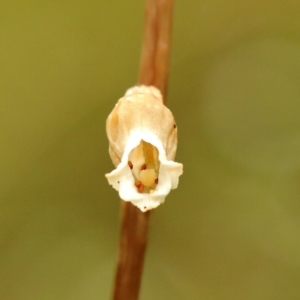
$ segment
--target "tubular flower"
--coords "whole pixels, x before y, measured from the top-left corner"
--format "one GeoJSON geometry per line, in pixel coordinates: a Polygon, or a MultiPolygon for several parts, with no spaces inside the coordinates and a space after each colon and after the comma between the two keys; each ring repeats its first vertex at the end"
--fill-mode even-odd
{"type": "Polygon", "coordinates": [[[183,165],[173,161],[175,157],[177,145],[177,127],[171,112],[163,103],[160,91],[156,87],[143,85],[131,88],[127,91],[124,97],[120,98],[112,111],[108,117],[106,123],[106,130],[109,142],[109,153],[113,163],[116,168],[110,173],[105,175],[110,185],[119,192],[120,198],[126,201],[129,201],[143,212],[155,208],[165,201],[165,198],[171,190],[177,188],[179,177],[183,171],[183,165]]]}

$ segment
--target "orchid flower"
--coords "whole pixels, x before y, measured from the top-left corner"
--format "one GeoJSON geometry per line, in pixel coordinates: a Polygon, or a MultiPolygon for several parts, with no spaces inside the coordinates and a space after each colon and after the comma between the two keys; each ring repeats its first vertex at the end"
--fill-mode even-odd
{"type": "Polygon", "coordinates": [[[177,188],[179,177],[183,171],[183,165],[173,161],[175,157],[177,145],[177,127],[171,112],[163,103],[162,95],[158,89],[152,86],[146,86],[142,85],[131,88],[125,93],[124,97],[120,98],[112,111],[108,117],[106,123],[106,130],[109,142],[109,153],[113,163],[116,168],[110,173],[105,175],[110,185],[119,192],[120,198],[126,201],[129,201],[143,212],[155,208],[164,202],[171,189],[177,188]]]}

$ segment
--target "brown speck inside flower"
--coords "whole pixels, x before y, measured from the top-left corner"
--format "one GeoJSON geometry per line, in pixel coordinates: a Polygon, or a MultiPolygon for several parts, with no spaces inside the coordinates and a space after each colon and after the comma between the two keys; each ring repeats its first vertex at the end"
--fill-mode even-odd
{"type": "Polygon", "coordinates": [[[139,193],[149,193],[154,192],[158,183],[159,164],[158,155],[158,151],[156,147],[151,144],[146,142],[142,140],[138,146],[133,149],[129,155],[129,159],[128,164],[131,170],[135,180],[135,185],[139,193]]]}

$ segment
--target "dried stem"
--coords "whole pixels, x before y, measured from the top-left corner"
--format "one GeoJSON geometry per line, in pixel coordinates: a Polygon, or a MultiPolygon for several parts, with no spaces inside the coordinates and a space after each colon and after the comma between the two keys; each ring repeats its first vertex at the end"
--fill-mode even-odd
{"type": "MultiPolygon", "coordinates": [[[[122,202],[121,230],[120,235],[119,254],[115,280],[113,300],[138,300],[142,274],[145,254],[147,243],[147,239],[150,217],[150,211],[144,213],[130,203],[130,202],[122,202]]],[[[165,100],[167,85],[170,52],[171,32],[171,28],[173,0],[147,0],[146,5],[146,15],[144,36],[142,50],[140,71],[139,78],[139,84],[153,85],[160,89],[165,100]]]]}
{"type": "Polygon", "coordinates": [[[173,0],[147,0],[146,15],[146,25],[143,42],[141,60],[139,80],[139,84],[153,85],[159,88],[165,99],[167,87],[171,39],[171,33],[173,4],[173,0]]]}

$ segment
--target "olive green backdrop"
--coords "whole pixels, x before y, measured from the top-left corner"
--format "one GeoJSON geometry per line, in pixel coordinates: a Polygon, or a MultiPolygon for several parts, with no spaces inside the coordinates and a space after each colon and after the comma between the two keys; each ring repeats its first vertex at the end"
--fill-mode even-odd
{"type": "MultiPolygon", "coordinates": [[[[300,17],[300,2],[295,0],[211,1],[176,1],[168,104],[175,115],[179,131],[178,161],[184,163],[184,172],[177,190],[171,192],[164,205],[155,210],[152,217],[149,245],[140,299],[209,300],[289,300],[300,299],[300,17]]],[[[108,146],[105,134],[105,120],[118,98],[137,81],[144,14],[144,1],[23,1],[1,1],[0,18],[0,300],[109,299],[118,244],[120,201],[116,192],[109,186],[103,176],[113,168],[107,152],[108,146]]]]}

